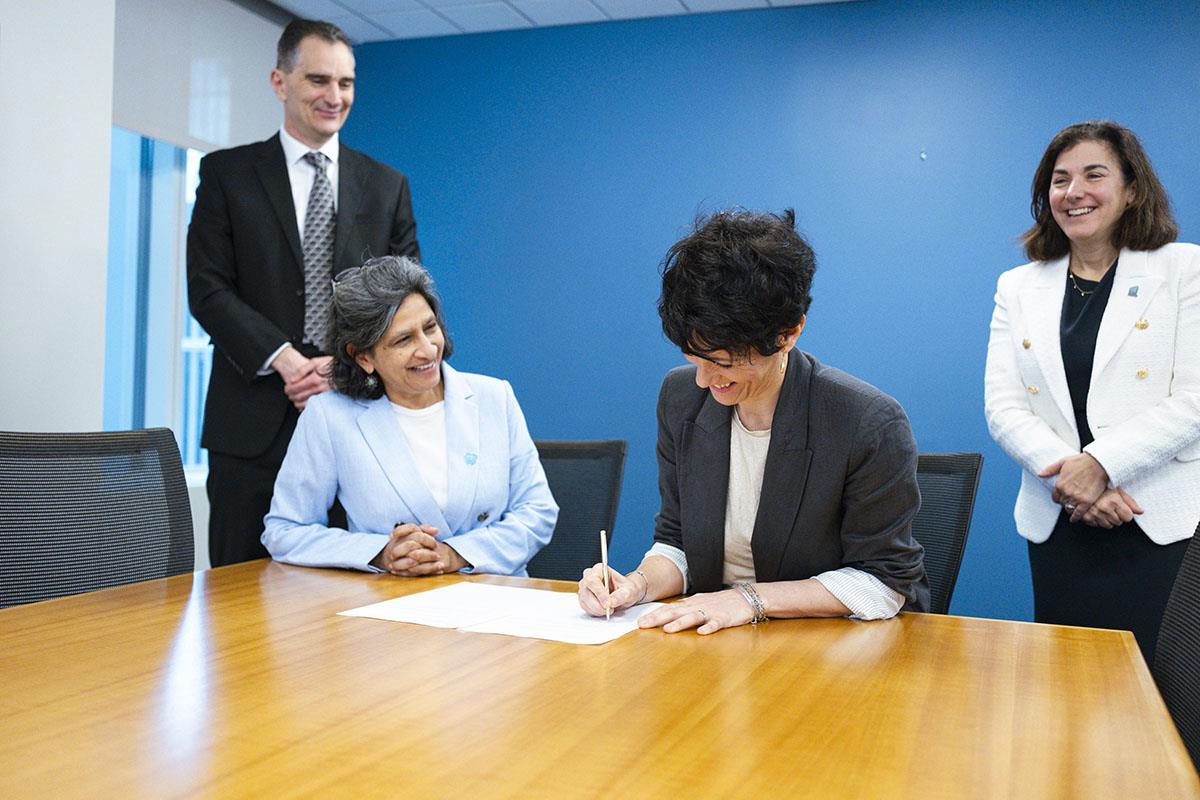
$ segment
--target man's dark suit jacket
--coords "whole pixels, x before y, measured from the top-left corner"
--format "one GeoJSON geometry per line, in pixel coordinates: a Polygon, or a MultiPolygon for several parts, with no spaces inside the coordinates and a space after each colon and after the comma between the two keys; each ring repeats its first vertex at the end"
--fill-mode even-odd
{"type": "MultiPolygon", "coordinates": [[[[211,153],[200,162],[200,181],[187,240],[188,295],[191,312],[209,334],[215,347],[201,446],[240,458],[252,458],[264,452],[280,429],[289,405],[279,375],[256,375],[268,357],[286,341],[299,346],[303,337],[305,286],[301,243],[284,154],[278,134],[266,141],[211,153]]],[[[338,199],[333,275],[370,257],[393,254],[420,258],[407,178],[397,171],[341,144],[339,155],[338,199]]]]}
{"type": "MultiPolygon", "coordinates": [[[[758,511],[751,542],[757,581],[803,580],[826,571],[849,566],[873,575],[907,599],[906,610],[927,610],[929,597],[921,547],[911,536],[911,522],[919,506],[916,447],[906,415],[896,401],[877,389],[802,352],[792,350],[773,422],[758,511]]],[[[695,384],[695,366],[672,369],[663,382],[658,405],[658,455],[661,510],[656,519],[655,540],[683,549],[687,559],[691,591],[706,592],[721,589],[732,411],[695,384]]]]}

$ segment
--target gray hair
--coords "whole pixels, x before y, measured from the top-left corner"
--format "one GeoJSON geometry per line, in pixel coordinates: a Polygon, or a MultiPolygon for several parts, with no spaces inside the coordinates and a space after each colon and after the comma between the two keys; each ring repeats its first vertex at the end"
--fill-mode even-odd
{"type": "Polygon", "coordinates": [[[374,399],[382,396],[384,389],[378,381],[374,387],[367,386],[367,373],[357,364],[356,355],[370,350],[382,339],[398,308],[409,295],[416,293],[424,297],[433,311],[444,337],[443,358],[448,358],[453,353],[453,345],[442,314],[442,305],[431,276],[420,264],[410,258],[401,256],[383,256],[368,260],[363,265],[346,270],[335,277],[333,287],[333,363],[331,381],[335,389],[351,397],[362,399],[374,399]]]}

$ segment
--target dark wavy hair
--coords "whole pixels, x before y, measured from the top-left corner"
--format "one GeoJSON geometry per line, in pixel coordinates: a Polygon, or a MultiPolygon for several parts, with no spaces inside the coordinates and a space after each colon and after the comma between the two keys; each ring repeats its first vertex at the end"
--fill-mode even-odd
{"type": "Polygon", "coordinates": [[[428,303],[444,336],[443,358],[449,358],[453,352],[453,344],[442,315],[442,305],[431,276],[421,265],[408,257],[385,256],[371,259],[360,266],[346,270],[335,278],[333,288],[333,363],[330,379],[335,389],[351,397],[362,399],[376,399],[384,394],[383,383],[377,380],[373,388],[367,385],[367,374],[355,360],[356,355],[370,350],[382,339],[398,308],[411,293],[421,294],[428,303]]]}
{"type": "Polygon", "coordinates": [[[302,19],[294,19],[284,29],[277,43],[277,68],[286,73],[290,73],[294,69],[297,59],[300,45],[305,38],[314,36],[330,44],[342,43],[352,51],[353,45],[345,33],[337,26],[326,21],[302,19]]]}
{"type": "Polygon", "coordinates": [[[796,232],[794,211],[788,208],[781,214],[727,210],[697,219],[693,232],[670,247],[662,266],[662,293],[657,306],[665,336],[685,353],[703,357],[720,350],[745,358],[754,351],[766,357],[780,351],[782,335],[802,322],[811,302],[810,290],[816,266],[812,247],[796,232]]]}
{"type": "Polygon", "coordinates": [[[1118,158],[1126,184],[1133,187],[1134,199],[1114,228],[1112,244],[1116,247],[1137,250],[1153,250],[1173,241],[1178,237],[1178,227],[1172,215],[1168,196],[1139,140],[1129,129],[1109,120],[1094,120],[1068,126],[1055,135],[1043,155],[1034,175],[1031,187],[1031,214],[1036,222],[1021,237],[1028,258],[1032,261],[1044,261],[1062,257],[1070,253],[1070,241],[1054,219],[1049,204],[1049,192],[1056,162],[1063,152],[1085,141],[1097,141],[1108,145],[1118,158]]]}

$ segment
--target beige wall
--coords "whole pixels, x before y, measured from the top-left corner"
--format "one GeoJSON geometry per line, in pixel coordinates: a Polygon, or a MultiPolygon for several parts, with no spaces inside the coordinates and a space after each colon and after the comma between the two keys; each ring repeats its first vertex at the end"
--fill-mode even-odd
{"type": "Polygon", "coordinates": [[[114,75],[112,122],[116,125],[175,145],[207,151],[264,139],[278,129],[282,118],[281,105],[269,87],[268,77],[275,60],[275,45],[283,28],[225,0],[116,0],[114,75]]]}
{"type": "Polygon", "coordinates": [[[38,0],[0,0],[0,108],[5,109],[0,155],[0,313],[0,430],[97,430],[101,427],[115,0],[38,0]]]}
{"type": "MultiPolygon", "coordinates": [[[[0,286],[0,430],[99,430],[102,426],[111,132],[113,124],[180,146],[209,150],[265,138],[278,128],[282,112],[267,82],[281,28],[226,0],[0,0],[0,106],[8,110],[0,135],[0,286]]],[[[202,485],[191,490],[198,568],[207,566],[207,503],[202,485]]]]}
{"type": "Polygon", "coordinates": [[[282,114],[267,81],[280,28],[225,0],[0,0],[0,107],[8,109],[0,133],[0,249],[0,375],[0,430],[98,430],[102,426],[110,148],[113,123],[179,145],[208,149],[265,138],[277,128],[282,114]]]}

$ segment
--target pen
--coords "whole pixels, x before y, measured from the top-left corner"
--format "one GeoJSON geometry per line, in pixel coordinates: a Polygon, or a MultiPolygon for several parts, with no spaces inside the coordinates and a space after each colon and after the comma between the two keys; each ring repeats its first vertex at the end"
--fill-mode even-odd
{"type": "MultiPolygon", "coordinates": [[[[607,554],[607,548],[606,531],[602,529],[600,533],[601,562],[603,578],[603,585],[607,593],[609,590],[609,576],[607,554]]],[[[606,620],[611,620],[611,613],[610,600],[606,600],[605,608],[606,614],[606,620]]]]}

